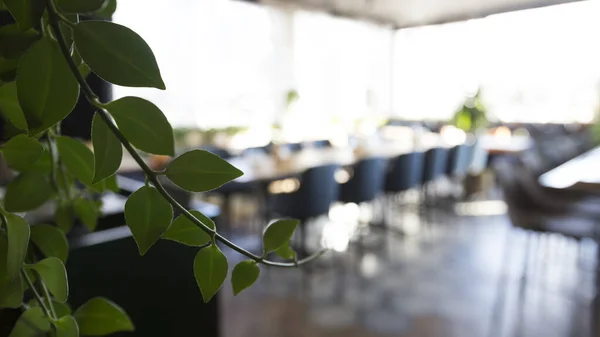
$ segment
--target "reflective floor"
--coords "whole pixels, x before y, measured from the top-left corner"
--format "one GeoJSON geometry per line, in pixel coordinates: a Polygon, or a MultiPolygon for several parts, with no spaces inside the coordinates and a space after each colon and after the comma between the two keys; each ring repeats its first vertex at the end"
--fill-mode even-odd
{"type": "MultiPolygon", "coordinates": [[[[311,226],[313,241],[328,244],[341,252],[333,251],[309,268],[289,270],[263,268],[259,280],[255,286],[234,298],[229,287],[221,292],[222,336],[230,337],[311,336],[343,337],[364,336],[547,336],[593,336],[592,324],[596,257],[596,244],[591,242],[580,243],[552,235],[531,235],[512,228],[500,202],[483,207],[498,215],[484,215],[480,208],[466,205],[425,210],[395,208],[389,216],[394,222],[387,228],[357,226],[349,219],[333,214],[334,222],[321,220],[311,226]],[[340,237],[334,237],[339,232],[353,234],[340,237]],[[344,237],[352,237],[352,241],[344,245],[344,237]]],[[[250,248],[259,243],[257,235],[241,235],[237,241],[250,248]]],[[[234,259],[240,257],[231,252],[227,253],[234,259]]],[[[352,213],[347,208],[339,214],[352,213]]]]}

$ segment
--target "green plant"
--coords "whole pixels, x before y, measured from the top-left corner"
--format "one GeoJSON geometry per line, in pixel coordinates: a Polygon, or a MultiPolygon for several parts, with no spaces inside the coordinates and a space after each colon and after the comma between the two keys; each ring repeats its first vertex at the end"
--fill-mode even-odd
{"type": "Polygon", "coordinates": [[[84,79],[91,70],[110,83],[123,86],[165,88],[156,60],[150,48],[138,34],[123,26],[106,21],[79,21],[78,14],[99,18],[109,17],[116,8],[116,0],[2,0],[17,23],[0,28],[0,114],[6,125],[4,134],[9,136],[0,149],[8,166],[20,174],[7,185],[0,212],[0,308],[22,308],[23,312],[10,335],[14,337],[48,335],[58,336],[103,335],[135,328],[126,313],[116,304],[102,298],[93,298],[72,313],[68,305],[68,280],[64,263],[68,255],[68,244],[65,236],[76,218],[91,230],[95,228],[99,211],[95,196],[108,190],[118,190],[115,174],[121,163],[123,146],[146,174],[146,184],[130,196],[125,205],[125,217],[142,256],[160,239],[173,240],[199,249],[193,264],[195,277],[205,302],[209,301],[222,286],[228,271],[227,260],[216,243],[220,242],[248,258],[233,268],[232,287],[236,294],[254,283],[260,272],[259,265],[279,267],[296,267],[317,258],[323,251],[298,261],[290,246],[290,239],[298,224],[296,220],[286,219],[273,222],[263,232],[263,254],[256,255],[232,243],[219,233],[211,220],[199,212],[186,210],[161,185],[157,177],[163,175],[182,188],[195,192],[214,189],[242,175],[241,171],[209,152],[194,149],[177,157],[162,171],[153,171],[137,152],[175,156],[173,130],[161,110],[150,102],[138,97],[126,97],[110,102],[101,102],[84,79]],[[73,109],[81,92],[96,111],[92,124],[93,152],[78,140],[60,134],[60,123],[73,109]],[[56,204],[55,225],[30,225],[16,213],[34,210],[50,201],[56,204]],[[292,262],[277,262],[266,259],[271,251],[292,262]],[[182,214],[173,221],[173,209],[182,214]]]}
{"type": "Polygon", "coordinates": [[[481,100],[480,95],[480,91],[478,90],[475,95],[467,98],[460,109],[456,113],[451,122],[457,127],[467,132],[473,132],[488,125],[488,122],[486,109],[481,100]]]}

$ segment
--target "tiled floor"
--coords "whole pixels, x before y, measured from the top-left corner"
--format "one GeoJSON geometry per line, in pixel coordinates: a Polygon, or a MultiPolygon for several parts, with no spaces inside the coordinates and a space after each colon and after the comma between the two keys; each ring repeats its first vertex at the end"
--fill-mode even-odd
{"type": "MultiPolygon", "coordinates": [[[[566,239],[553,236],[531,236],[528,255],[525,251],[527,234],[511,228],[506,215],[484,216],[459,216],[451,210],[430,210],[421,217],[398,214],[393,217],[414,235],[400,236],[397,230],[364,230],[361,239],[350,244],[345,252],[331,252],[309,269],[299,270],[263,269],[257,285],[234,298],[229,288],[221,293],[222,335],[226,337],[308,337],[443,336],[472,337],[543,336],[548,337],[591,336],[592,306],[594,295],[596,245],[586,241],[579,245],[566,239]],[[526,277],[522,279],[527,254],[528,259],[526,277]]],[[[246,244],[254,240],[247,238],[246,244]]]]}

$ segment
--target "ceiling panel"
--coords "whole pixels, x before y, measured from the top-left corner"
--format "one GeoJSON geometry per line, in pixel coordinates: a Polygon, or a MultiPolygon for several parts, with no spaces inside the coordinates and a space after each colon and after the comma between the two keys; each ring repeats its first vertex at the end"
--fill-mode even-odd
{"type": "Polygon", "coordinates": [[[401,28],[466,20],[504,12],[527,9],[578,1],[580,0],[260,0],[254,2],[289,5],[325,11],[335,15],[358,18],[390,25],[401,28]]]}

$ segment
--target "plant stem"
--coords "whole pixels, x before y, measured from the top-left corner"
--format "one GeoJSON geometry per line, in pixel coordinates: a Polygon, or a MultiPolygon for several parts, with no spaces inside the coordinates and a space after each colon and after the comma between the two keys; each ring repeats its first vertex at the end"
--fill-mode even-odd
{"type": "Polygon", "coordinates": [[[44,282],[39,273],[37,273],[38,278],[42,288],[45,297],[48,301],[49,310],[52,315],[53,319],[56,320],[57,318],[53,303],[48,289],[44,282]]]}
{"type": "Polygon", "coordinates": [[[123,145],[146,175],[146,177],[155,187],[162,196],[176,209],[201,229],[235,251],[255,261],[269,266],[280,267],[295,267],[309,262],[321,256],[327,249],[322,250],[306,258],[293,263],[282,263],[273,261],[265,260],[230,241],[198,219],[172,197],[164,188],[156,176],[162,173],[153,171],[144,161],[127,139],[120,131],[113,121],[110,115],[104,108],[106,105],[100,102],[97,95],[96,95],[80,73],[71,56],[63,36],[60,30],[59,20],[68,21],[66,18],[58,16],[53,0],[49,0],[48,9],[50,23],[54,31],[61,50],[73,74],[79,83],[82,91],[90,103],[97,108],[100,116],[123,145]]]}
{"type": "Polygon", "coordinates": [[[41,308],[44,313],[49,319],[54,320],[53,316],[52,315],[46,306],[43,299],[35,288],[33,283],[24,269],[21,269],[21,273],[23,277],[26,281],[29,287],[32,291],[41,308]]]}
{"type": "MultiPolygon", "coordinates": [[[[66,196],[67,201],[71,201],[72,200],[71,195],[71,189],[67,182],[67,176],[64,168],[61,161],[60,154],[59,152],[57,155],[57,163],[56,161],[57,168],[60,174],[61,174],[63,186],[63,190],[66,196]]],[[[60,123],[58,123],[54,132],[54,133],[49,134],[54,138],[61,135],[61,132],[60,123]]]]}
{"type": "Polygon", "coordinates": [[[46,132],[48,148],[50,156],[51,163],[50,168],[50,174],[51,182],[54,188],[59,196],[60,199],[63,199],[60,186],[59,186],[56,174],[57,164],[57,154],[54,149],[54,145],[49,132],[47,134],[46,132]]]}

